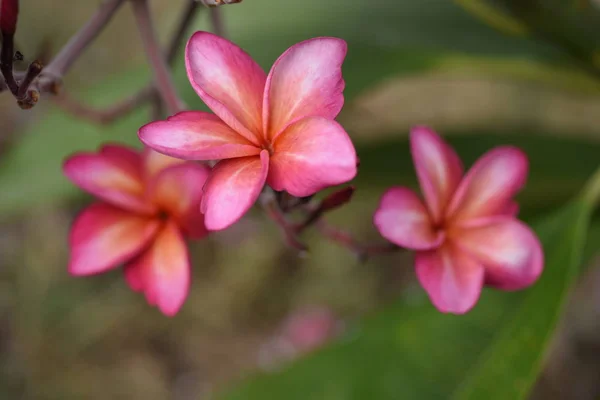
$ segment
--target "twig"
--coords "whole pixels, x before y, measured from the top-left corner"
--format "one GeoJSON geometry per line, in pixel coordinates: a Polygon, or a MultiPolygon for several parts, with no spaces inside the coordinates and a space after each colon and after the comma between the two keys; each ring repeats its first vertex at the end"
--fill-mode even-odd
{"type": "Polygon", "coordinates": [[[81,104],[79,101],[71,99],[66,93],[62,93],[55,98],[55,102],[63,109],[76,116],[84,118],[98,124],[104,125],[113,123],[114,121],[127,115],[142,105],[150,101],[156,102],[160,98],[152,85],[140,91],[126,99],[116,104],[105,109],[97,109],[81,104]]]}
{"type": "Polygon", "coordinates": [[[30,64],[26,72],[24,79],[20,82],[18,91],[16,95],[17,100],[24,101],[26,98],[29,87],[34,80],[42,71],[43,67],[41,63],[36,60],[30,64]]]}
{"type": "Polygon", "coordinates": [[[209,13],[210,19],[213,32],[214,33],[219,36],[226,38],[227,34],[223,20],[220,8],[210,8],[209,13]]]}
{"type": "Polygon", "coordinates": [[[401,248],[391,243],[367,245],[364,245],[360,243],[350,234],[338,228],[333,227],[327,224],[327,222],[322,219],[315,224],[322,235],[355,253],[361,262],[365,262],[370,257],[374,255],[394,252],[402,250],[401,248]]]}
{"type": "Polygon", "coordinates": [[[69,71],[72,65],[87,47],[98,35],[102,31],[125,0],[105,0],[100,6],[97,11],[85,25],[74,35],[54,58],[46,68],[43,75],[46,80],[61,80],[64,75],[69,71]]]}
{"type": "MultiPolygon", "coordinates": [[[[110,124],[134,111],[134,110],[150,101],[152,104],[152,119],[158,119],[161,115],[161,100],[155,88],[154,82],[149,85],[141,89],[136,93],[112,106],[105,109],[99,109],[82,104],[80,101],[74,100],[65,95],[61,95],[56,98],[57,104],[66,111],[75,116],[84,118],[95,123],[104,124],[110,124]]],[[[187,31],[200,10],[202,9],[199,3],[192,1],[188,1],[181,13],[176,30],[171,39],[166,52],[166,57],[168,65],[173,65],[185,41],[187,31]]]]}
{"type": "Polygon", "coordinates": [[[186,5],[181,14],[176,31],[172,37],[167,51],[166,58],[168,65],[172,66],[181,49],[187,34],[189,28],[194,19],[198,14],[201,9],[198,2],[188,0],[186,5]]]}
{"type": "Polygon", "coordinates": [[[291,247],[303,252],[308,250],[307,246],[298,239],[297,232],[294,225],[289,222],[278,206],[275,195],[271,189],[267,187],[260,197],[260,204],[266,213],[280,228],[285,237],[286,243],[291,247]]]}
{"type": "Polygon", "coordinates": [[[14,35],[9,33],[4,32],[2,36],[2,47],[0,53],[0,70],[4,78],[5,85],[11,92],[15,96],[17,95],[19,87],[15,79],[13,73],[14,41],[14,35]]]}
{"type": "Polygon", "coordinates": [[[178,96],[172,81],[171,76],[161,50],[160,50],[153,25],[147,0],[132,0],[132,5],[135,16],[147,57],[153,70],[156,87],[170,114],[174,114],[184,109],[183,103],[178,96]]]}

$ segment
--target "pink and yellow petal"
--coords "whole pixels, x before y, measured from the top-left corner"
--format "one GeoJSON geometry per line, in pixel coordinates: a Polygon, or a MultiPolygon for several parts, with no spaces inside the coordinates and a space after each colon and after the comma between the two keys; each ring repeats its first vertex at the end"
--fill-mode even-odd
{"type": "Polygon", "coordinates": [[[261,144],[263,95],[266,79],[266,75],[259,65],[244,51],[238,46],[227,40],[208,32],[196,32],[187,43],[185,58],[188,77],[193,87],[200,97],[215,114],[234,130],[256,145],[261,144]]]}
{"type": "Polygon", "coordinates": [[[146,145],[161,153],[174,157],[187,160],[216,160],[254,155],[258,155],[262,150],[237,133],[213,114],[202,112],[186,112],[184,116],[175,116],[166,121],[155,121],[141,127],[138,133],[140,140],[146,145]]]}
{"type": "Polygon", "coordinates": [[[441,222],[446,208],[462,178],[463,168],[460,160],[452,148],[446,143],[432,130],[426,127],[416,127],[411,130],[410,141],[411,151],[417,175],[428,208],[434,222],[441,222]]]}
{"type": "Polygon", "coordinates": [[[297,122],[288,127],[277,139],[274,144],[274,153],[271,159],[268,182],[271,187],[278,191],[285,190],[294,196],[301,197],[311,195],[327,187],[347,182],[353,179],[357,172],[357,156],[353,145],[348,135],[337,122],[321,117],[308,117],[297,122]]]}
{"type": "Polygon", "coordinates": [[[525,184],[528,171],[528,161],[526,155],[519,149],[512,147],[499,147],[487,153],[478,160],[468,172],[458,188],[451,202],[447,212],[447,218],[458,223],[472,219],[495,216],[505,214],[510,201],[525,184]]]}
{"type": "Polygon", "coordinates": [[[116,267],[133,257],[145,248],[155,235],[160,225],[158,221],[148,218],[135,215],[104,203],[95,203],[84,210],[76,219],[71,229],[69,238],[70,250],[69,272],[73,275],[90,275],[99,273],[116,267]]]}
{"type": "Polygon", "coordinates": [[[177,158],[176,158],[162,154],[154,150],[149,147],[145,147],[143,154],[143,164],[144,176],[147,183],[150,180],[163,170],[169,167],[185,163],[187,161],[177,158]]]}
{"type": "Polygon", "coordinates": [[[543,269],[544,258],[541,244],[534,232],[525,224],[513,218],[505,217],[499,217],[494,220],[487,221],[479,226],[461,229],[454,233],[453,239],[460,248],[469,253],[481,263],[486,269],[486,282],[491,285],[504,290],[515,290],[527,287],[534,283],[539,277],[543,269]]]}
{"type": "Polygon", "coordinates": [[[410,249],[419,250],[427,250],[439,247],[444,238],[443,232],[435,229],[427,210],[424,204],[413,191],[407,188],[399,187],[395,187],[388,190],[383,196],[379,206],[374,215],[374,223],[381,235],[388,240],[396,245],[410,249]]]}
{"type": "Polygon", "coordinates": [[[204,224],[204,218],[200,211],[200,206],[204,185],[210,173],[210,168],[204,165],[189,162],[183,164],[175,165],[167,168],[160,172],[149,184],[149,198],[162,210],[166,212],[180,224],[186,234],[199,239],[207,233],[204,224]]]}
{"type": "Polygon", "coordinates": [[[126,157],[120,159],[114,148],[105,148],[100,154],[90,153],[80,153],[72,156],[66,160],[63,166],[64,173],[71,181],[84,190],[115,206],[139,213],[150,213],[155,209],[143,199],[144,185],[140,167],[134,169],[131,160],[126,157]]]}
{"type": "Polygon", "coordinates": [[[188,295],[190,284],[190,263],[186,244],[174,221],[168,221],[160,231],[149,248],[125,268],[125,279],[134,291],[143,292],[150,305],[156,305],[166,316],[173,316],[179,311],[188,295]]]}
{"type": "Polygon", "coordinates": [[[241,218],[256,201],[265,183],[269,168],[269,153],[265,150],[258,156],[224,160],[219,162],[213,169],[204,187],[201,209],[205,216],[205,224],[208,230],[221,230],[227,228],[241,218]]]}
{"type": "Polygon", "coordinates": [[[474,307],[479,298],[484,281],[484,268],[479,262],[465,253],[450,245],[445,245],[435,250],[417,252],[415,256],[416,273],[419,281],[429,296],[435,307],[440,311],[445,313],[462,314],[467,312],[474,307]]]}
{"type": "Polygon", "coordinates": [[[343,93],[345,84],[342,75],[341,67],[347,52],[347,46],[345,40],[329,37],[321,37],[304,41],[291,47],[279,57],[272,67],[266,82],[263,111],[264,132],[268,133],[267,139],[274,140],[289,124],[309,116],[321,116],[328,119],[334,119],[342,108],[344,102],[343,93]]]}

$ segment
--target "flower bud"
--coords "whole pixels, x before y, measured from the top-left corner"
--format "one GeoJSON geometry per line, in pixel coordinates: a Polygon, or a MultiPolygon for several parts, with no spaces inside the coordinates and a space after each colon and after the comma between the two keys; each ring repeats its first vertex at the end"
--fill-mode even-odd
{"type": "Polygon", "coordinates": [[[0,30],[3,35],[14,35],[16,29],[17,19],[19,7],[19,0],[0,0],[0,30]]]}

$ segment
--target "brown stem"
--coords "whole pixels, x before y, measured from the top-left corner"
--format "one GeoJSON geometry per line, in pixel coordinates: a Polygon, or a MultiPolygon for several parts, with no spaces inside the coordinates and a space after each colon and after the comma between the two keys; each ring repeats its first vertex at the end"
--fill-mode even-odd
{"type": "Polygon", "coordinates": [[[188,30],[195,17],[196,17],[201,9],[199,3],[195,1],[188,1],[180,17],[179,22],[177,25],[177,29],[170,42],[166,57],[168,65],[172,65],[180,51],[188,30]]]}
{"type": "Polygon", "coordinates": [[[210,19],[213,32],[214,33],[219,36],[226,38],[227,34],[223,20],[220,8],[210,8],[209,13],[210,19]]]}
{"type": "Polygon", "coordinates": [[[105,109],[97,109],[84,105],[80,101],[70,98],[67,93],[62,93],[55,98],[56,103],[64,110],[78,117],[80,117],[101,125],[113,123],[118,119],[127,115],[142,105],[151,100],[157,101],[160,100],[153,86],[151,86],[144,89],[124,100],[112,106],[105,109]]]}
{"type": "Polygon", "coordinates": [[[14,41],[14,35],[9,33],[4,33],[2,36],[2,47],[0,51],[0,71],[3,75],[5,84],[8,89],[10,89],[11,93],[15,96],[17,95],[19,87],[17,83],[13,74],[14,41]]]}
{"type": "Polygon", "coordinates": [[[402,248],[390,243],[380,244],[364,245],[359,242],[349,233],[338,228],[330,226],[327,222],[321,219],[316,224],[319,232],[330,240],[337,243],[342,246],[347,248],[357,255],[360,261],[364,262],[370,257],[374,255],[400,251],[402,248]]]}
{"type": "MultiPolygon", "coordinates": [[[[159,119],[162,113],[162,107],[161,100],[156,91],[155,86],[152,82],[149,86],[141,89],[135,94],[106,109],[97,109],[83,104],[79,101],[71,99],[68,95],[57,96],[56,100],[57,104],[65,111],[77,117],[83,118],[99,124],[110,124],[117,120],[129,114],[139,107],[151,101],[152,105],[152,120],[159,119]]],[[[167,63],[172,65],[180,51],[188,30],[195,17],[201,9],[200,4],[189,0],[182,11],[176,30],[171,39],[166,53],[167,63]]]]}
{"type": "Polygon", "coordinates": [[[280,228],[285,237],[286,243],[291,247],[303,252],[309,249],[298,239],[296,230],[293,224],[290,223],[280,209],[276,200],[275,195],[271,189],[267,188],[260,196],[260,202],[262,207],[266,213],[280,228]]]}
{"type": "Polygon", "coordinates": [[[20,82],[18,91],[16,96],[19,101],[24,100],[27,94],[29,87],[37,76],[42,72],[43,67],[41,63],[36,60],[30,64],[26,72],[24,79],[20,82]]]}
{"type": "Polygon", "coordinates": [[[72,65],[87,47],[94,40],[107,24],[125,0],[105,0],[100,6],[97,11],[91,18],[66,44],[45,69],[44,75],[48,75],[49,79],[60,80],[70,69],[72,65]]]}
{"type": "Polygon", "coordinates": [[[163,55],[159,47],[152,21],[147,0],[132,0],[132,5],[135,16],[147,57],[153,70],[155,83],[170,115],[174,114],[184,109],[184,105],[178,96],[172,81],[171,76],[163,55]]]}

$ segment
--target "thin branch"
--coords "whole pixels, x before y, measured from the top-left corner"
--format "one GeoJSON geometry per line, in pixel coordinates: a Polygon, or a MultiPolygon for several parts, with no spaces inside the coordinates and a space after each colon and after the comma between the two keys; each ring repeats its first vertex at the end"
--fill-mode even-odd
{"type": "Polygon", "coordinates": [[[260,203],[269,218],[270,218],[278,225],[285,237],[286,243],[291,247],[303,252],[307,251],[309,249],[298,239],[298,235],[295,226],[289,222],[279,207],[274,192],[269,188],[265,188],[265,190],[260,197],[260,203]]]}
{"type": "Polygon", "coordinates": [[[183,104],[176,92],[169,70],[159,46],[153,25],[147,0],[132,0],[133,9],[147,57],[153,70],[155,83],[170,115],[180,111],[184,108],[183,104]]]}
{"type": "Polygon", "coordinates": [[[346,232],[341,229],[330,226],[327,222],[322,219],[315,224],[322,235],[355,253],[361,262],[365,262],[370,257],[374,255],[395,252],[403,249],[391,243],[367,245],[362,244],[355,239],[352,235],[346,232]]]}
{"type": "Polygon", "coordinates": [[[42,71],[43,67],[41,63],[36,60],[30,64],[22,81],[20,82],[18,91],[16,97],[20,101],[25,100],[29,87],[35,79],[42,71]]]}
{"type": "Polygon", "coordinates": [[[167,51],[166,58],[168,64],[172,66],[182,46],[187,35],[187,31],[195,18],[201,9],[199,3],[188,0],[186,5],[180,16],[176,31],[172,37],[167,51]]]}
{"type": "MultiPolygon", "coordinates": [[[[57,104],[64,110],[77,117],[83,118],[99,124],[110,124],[134,111],[134,110],[148,102],[152,102],[152,119],[160,119],[162,107],[160,97],[157,92],[153,82],[150,85],[141,89],[133,95],[106,109],[98,109],[83,104],[79,101],[71,99],[68,95],[61,95],[56,98],[57,104]]],[[[174,33],[172,36],[166,51],[166,57],[168,65],[173,65],[181,49],[186,37],[186,34],[198,13],[202,8],[199,3],[189,0],[182,11],[174,33]]],[[[2,87],[0,81],[0,91],[2,87]]]]}
{"type": "Polygon", "coordinates": [[[105,0],[100,6],[96,13],[92,17],[66,44],[45,69],[44,75],[48,75],[50,79],[61,79],[70,69],[73,64],[87,47],[98,35],[106,26],[118,9],[127,0],[105,0]]]}
{"type": "Polygon", "coordinates": [[[4,81],[5,85],[11,92],[15,96],[17,95],[19,87],[17,83],[13,74],[14,50],[14,35],[9,33],[4,33],[2,36],[2,47],[0,51],[0,71],[4,77],[4,81]]]}
{"type": "Polygon", "coordinates": [[[223,20],[221,10],[220,8],[211,8],[209,11],[210,20],[212,28],[213,33],[219,36],[226,38],[227,34],[223,20]]]}
{"type": "Polygon", "coordinates": [[[55,98],[55,102],[64,110],[78,117],[82,117],[95,123],[103,125],[110,124],[117,120],[129,114],[148,101],[160,101],[158,95],[153,86],[149,86],[126,99],[116,104],[105,109],[96,109],[82,104],[78,101],[71,98],[65,93],[62,93],[55,98]]]}

